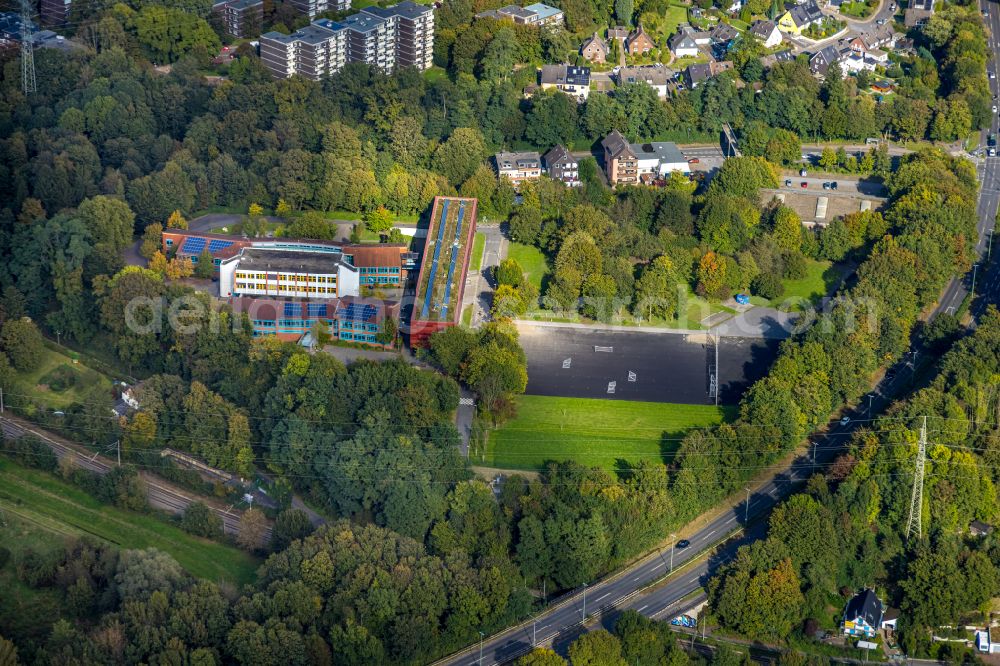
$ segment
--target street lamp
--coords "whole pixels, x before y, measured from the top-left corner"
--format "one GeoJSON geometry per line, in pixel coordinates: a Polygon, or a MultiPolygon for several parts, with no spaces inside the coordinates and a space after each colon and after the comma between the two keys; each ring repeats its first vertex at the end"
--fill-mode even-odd
{"type": "Polygon", "coordinates": [[[483,648],[484,632],[479,630],[480,637],[480,641],[479,660],[478,662],[481,666],[483,659],[483,648]]]}
{"type": "Polygon", "coordinates": [[[973,265],[973,275],[971,288],[970,295],[971,296],[970,300],[974,300],[975,296],[975,285],[978,267],[978,263],[973,265]]]}
{"type": "Polygon", "coordinates": [[[749,514],[750,496],[750,487],[745,488],[747,496],[745,507],[745,525],[749,524],[748,523],[749,514]]]}
{"type": "Polygon", "coordinates": [[[583,585],[582,615],[582,620],[585,621],[586,619],[586,597],[587,585],[585,582],[583,585]]]}
{"type": "Polygon", "coordinates": [[[672,544],[670,556],[670,572],[672,575],[673,567],[673,562],[674,552],[676,548],[676,534],[671,534],[672,544]]]}

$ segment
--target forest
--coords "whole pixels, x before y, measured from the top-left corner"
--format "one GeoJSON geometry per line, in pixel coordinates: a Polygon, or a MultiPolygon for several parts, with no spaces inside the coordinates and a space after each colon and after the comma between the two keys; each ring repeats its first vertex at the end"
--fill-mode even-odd
{"type": "Polygon", "coordinates": [[[1000,356],[1000,315],[992,307],[974,330],[963,337],[937,363],[930,383],[858,430],[847,450],[825,471],[812,476],[805,491],[786,500],[770,517],[766,539],[742,548],[735,559],[724,567],[709,585],[713,617],[723,626],[759,640],[776,640],[791,636],[801,641],[817,628],[834,629],[847,598],[864,587],[874,587],[885,605],[900,609],[901,644],[906,654],[960,661],[964,646],[931,641],[931,633],[950,635],[940,627],[988,623],[988,602],[1000,592],[1000,551],[995,536],[975,537],[968,532],[972,520],[995,523],[998,512],[997,484],[1000,472],[1000,433],[996,395],[1000,356]],[[923,539],[906,535],[919,430],[926,419],[928,441],[922,512],[923,539]]]}
{"type": "MultiPolygon", "coordinates": [[[[803,232],[787,208],[759,205],[758,191],[774,183],[774,167],[758,155],[729,162],[708,190],[694,194],[686,184],[613,194],[594,184],[595,162],[579,194],[544,181],[514,210],[512,189],[495,179],[483,160],[499,146],[589,145],[618,124],[628,134],[714,129],[726,121],[789,156],[801,137],[861,137],[884,131],[903,138],[921,138],[967,103],[970,124],[951,122],[953,137],[984,122],[980,20],[960,7],[945,10],[926,52],[901,65],[901,94],[871,109],[851,78],[817,84],[797,61],[766,72],[760,96],[724,77],[664,104],[642,87],[626,87],[580,106],[557,94],[521,100],[521,82],[496,74],[535,57],[506,26],[475,22],[460,2],[441,12],[441,30],[470,35],[451,44],[442,35],[436,56],[449,75],[432,81],[411,70],[387,77],[355,65],[325,82],[272,81],[252,54],[242,51],[220,84],[204,80],[212,40],[165,50],[154,41],[173,11],[121,5],[77,22],[95,51],[70,55],[43,50],[36,53],[39,93],[23,96],[17,60],[4,62],[0,90],[0,376],[7,407],[98,449],[121,438],[125,460],[141,468],[158,448],[173,446],[240,474],[264,468],[334,519],[314,533],[297,518],[277,518],[276,541],[245,546],[270,555],[253,589],[229,590],[191,578],[167,555],[80,542],[57,554],[21,554],[12,563],[23,583],[66,595],[67,611],[42,641],[13,637],[25,659],[54,664],[114,661],[157,663],[405,663],[430,660],[526,615],[537,601],[529,590],[571,589],[612,570],[744,484],[754,470],[774,462],[842,405],[862,396],[881,365],[903,353],[918,316],[952,275],[968,269],[975,232],[975,174],[970,164],[933,148],[914,153],[891,174],[877,151],[869,159],[890,190],[887,210],[838,220],[818,236],[803,232]],[[542,297],[562,308],[595,307],[587,316],[610,319],[607,295],[614,294],[622,308],[668,318],[677,284],[716,298],[746,286],[768,289],[766,275],[791,275],[803,257],[849,258],[859,266],[837,303],[783,347],[773,370],[745,395],[737,422],[688,435],[674,458],[613,474],[568,463],[550,466],[536,479],[510,478],[499,495],[472,476],[457,452],[458,434],[451,420],[461,380],[492,396],[486,403],[500,413],[525,379],[516,337],[505,324],[435,338],[428,358],[452,379],[394,363],[342,363],[275,340],[252,338],[249,323],[159,271],[124,265],[123,253],[147,227],[216,207],[244,212],[248,207],[364,211],[383,205],[398,215],[424,211],[436,193],[479,196],[485,216],[511,217],[512,234],[549,252],[557,271],[542,297]],[[144,379],[144,410],[121,430],[105,390],[85,395],[56,422],[18,378],[38,360],[43,335],[96,351],[122,370],[144,379]],[[139,312],[141,326],[126,326],[135,297],[166,305],[139,312]],[[499,361],[511,371],[494,384],[499,361]],[[149,66],[170,60],[169,74],[149,66]]],[[[133,474],[124,472],[105,484],[90,481],[94,495],[138,509],[133,474]]],[[[515,309],[526,300],[521,272],[509,264],[502,275],[515,309]]],[[[198,508],[185,521],[191,531],[219,536],[198,508]]],[[[38,448],[24,442],[3,447],[24,461],[38,459],[38,448]]]]}

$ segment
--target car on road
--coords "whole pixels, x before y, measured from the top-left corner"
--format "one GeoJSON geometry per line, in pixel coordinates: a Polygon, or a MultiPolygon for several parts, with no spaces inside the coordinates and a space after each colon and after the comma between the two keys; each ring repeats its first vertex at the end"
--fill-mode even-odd
{"type": "Polygon", "coordinates": [[[892,381],[896,377],[897,373],[896,368],[888,368],[885,373],[885,379],[892,381]]]}
{"type": "Polygon", "coordinates": [[[838,182],[836,181],[831,181],[830,184],[830,188],[833,190],[838,190],[838,182]]]}
{"type": "Polygon", "coordinates": [[[791,179],[786,179],[785,181],[785,185],[786,187],[790,187],[792,184],[792,183],[791,179]]]}
{"type": "Polygon", "coordinates": [[[998,108],[996,104],[995,103],[992,107],[992,110],[994,114],[996,114],[998,110],[998,108]]]}
{"type": "Polygon", "coordinates": [[[690,541],[686,539],[680,539],[676,544],[676,549],[685,549],[690,546],[690,541]]]}
{"type": "Polygon", "coordinates": [[[840,419],[839,424],[841,427],[845,426],[849,424],[851,420],[849,416],[845,416],[840,419]]]}
{"type": "Polygon", "coordinates": [[[990,147],[988,150],[987,155],[990,157],[995,157],[997,154],[997,149],[994,147],[990,147]]]}
{"type": "Polygon", "coordinates": [[[990,72],[989,73],[989,77],[991,80],[996,79],[996,73],[992,71],[990,72]]]}
{"type": "Polygon", "coordinates": [[[886,24],[889,21],[886,19],[880,19],[876,21],[876,23],[878,26],[882,26],[886,24]]]}
{"type": "Polygon", "coordinates": [[[830,188],[830,184],[829,182],[825,182],[822,184],[822,188],[825,190],[829,190],[830,188]]]}
{"type": "Polygon", "coordinates": [[[808,187],[808,183],[806,181],[802,181],[800,184],[801,189],[802,188],[806,188],[808,187]]]}
{"type": "Polygon", "coordinates": [[[699,158],[695,157],[694,157],[687,160],[689,164],[697,164],[700,162],[699,158]]]}
{"type": "Polygon", "coordinates": [[[997,138],[996,134],[989,134],[987,140],[987,145],[992,147],[997,145],[997,138]]]}

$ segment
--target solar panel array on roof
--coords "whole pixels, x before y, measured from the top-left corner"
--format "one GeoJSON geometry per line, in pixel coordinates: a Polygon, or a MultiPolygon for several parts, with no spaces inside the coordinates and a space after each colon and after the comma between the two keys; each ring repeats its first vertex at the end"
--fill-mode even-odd
{"type": "Polygon", "coordinates": [[[320,317],[326,314],[326,303],[309,303],[307,306],[308,317],[320,317]]]}
{"type": "Polygon", "coordinates": [[[181,251],[186,254],[195,255],[199,255],[204,250],[206,243],[206,239],[201,237],[189,237],[184,242],[181,251]]]}
{"type": "Polygon", "coordinates": [[[216,239],[210,241],[208,246],[209,252],[213,254],[231,246],[234,243],[231,241],[220,240],[216,239]]]}
{"type": "Polygon", "coordinates": [[[368,304],[360,304],[352,303],[340,308],[337,312],[338,318],[351,321],[367,321],[374,317],[377,311],[375,306],[368,304]]]}
{"type": "Polygon", "coordinates": [[[284,305],[284,317],[301,317],[301,304],[299,303],[286,302],[284,305]]]}

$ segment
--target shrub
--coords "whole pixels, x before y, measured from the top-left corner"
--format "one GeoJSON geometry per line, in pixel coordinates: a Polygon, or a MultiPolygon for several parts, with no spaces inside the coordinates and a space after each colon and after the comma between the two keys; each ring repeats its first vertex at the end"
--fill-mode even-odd
{"type": "Polygon", "coordinates": [[[780,297],[784,292],[784,286],[779,278],[775,275],[771,273],[762,273],[755,278],[752,284],[752,290],[755,294],[768,299],[772,299],[780,297]]]}

